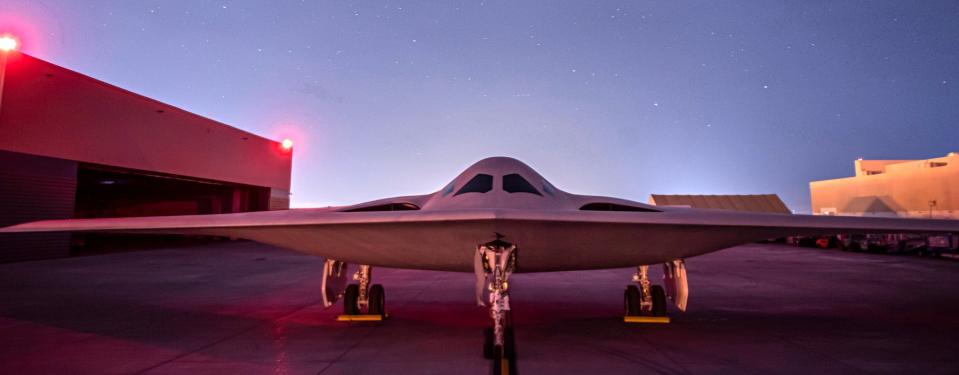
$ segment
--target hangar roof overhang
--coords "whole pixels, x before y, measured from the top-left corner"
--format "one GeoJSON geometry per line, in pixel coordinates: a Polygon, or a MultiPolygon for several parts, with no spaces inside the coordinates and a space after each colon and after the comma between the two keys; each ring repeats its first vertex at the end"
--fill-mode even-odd
{"type": "Polygon", "coordinates": [[[791,214],[792,212],[779,197],[775,194],[733,195],[674,195],[652,194],[648,200],[650,204],[661,206],[686,206],[694,208],[711,209],[720,209],[751,212],[776,213],[791,214]]]}
{"type": "Polygon", "coordinates": [[[273,188],[289,191],[292,157],[279,143],[120,88],[20,52],[11,52],[5,66],[0,103],[0,150],[10,151],[97,164],[273,188]]]}

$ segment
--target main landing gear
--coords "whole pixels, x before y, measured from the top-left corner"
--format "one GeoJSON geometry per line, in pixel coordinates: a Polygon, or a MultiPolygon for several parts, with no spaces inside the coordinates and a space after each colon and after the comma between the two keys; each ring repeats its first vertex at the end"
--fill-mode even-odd
{"type": "Polygon", "coordinates": [[[334,260],[327,260],[324,266],[324,275],[322,288],[324,307],[330,307],[342,294],[343,302],[343,314],[336,319],[340,321],[378,321],[386,318],[385,290],[382,285],[376,284],[371,285],[372,267],[368,265],[360,265],[358,270],[353,274],[352,279],[357,282],[347,285],[348,264],[334,260]]]}
{"type": "Polygon", "coordinates": [[[360,265],[358,270],[353,276],[353,280],[358,283],[348,285],[344,293],[344,315],[364,315],[379,316],[381,319],[386,317],[385,302],[385,289],[379,284],[370,284],[372,276],[372,267],[368,265],[360,265]]]}
{"type": "Polygon", "coordinates": [[[502,240],[503,236],[497,233],[497,239],[487,243],[478,245],[474,260],[474,271],[477,277],[477,304],[483,306],[482,294],[484,284],[489,293],[488,297],[490,316],[492,320],[492,327],[484,330],[484,357],[492,360],[492,374],[506,374],[515,373],[516,367],[515,340],[509,302],[509,286],[508,279],[515,269],[517,262],[518,249],[516,245],[502,240]]]}
{"type": "Polygon", "coordinates": [[[639,285],[627,285],[624,298],[625,312],[624,322],[657,322],[668,323],[668,318],[666,314],[667,308],[667,302],[665,290],[659,285],[651,285],[648,276],[648,265],[637,266],[636,273],[632,276],[632,281],[639,285]]]}
{"type": "Polygon", "coordinates": [[[638,266],[631,280],[638,285],[630,285],[626,287],[624,299],[625,314],[624,321],[631,323],[670,323],[667,314],[667,299],[672,300],[676,308],[680,311],[685,311],[689,294],[686,274],[685,263],[683,259],[677,259],[664,263],[663,268],[663,280],[666,287],[650,284],[647,265],[638,266]]]}

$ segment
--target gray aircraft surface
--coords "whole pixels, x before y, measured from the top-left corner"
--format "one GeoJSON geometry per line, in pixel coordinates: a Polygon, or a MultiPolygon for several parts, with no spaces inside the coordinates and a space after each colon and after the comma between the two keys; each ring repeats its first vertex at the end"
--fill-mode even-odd
{"type": "Polygon", "coordinates": [[[665,316],[667,295],[681,311],[686,309],[688,292],[684,259],[741,244],[793,235],[900,232],[930,233],[959,232],[959,221],[771,214],[654,206],[617,198],[571,194],[558,189],[526,164],[508,157],[491,157],[473,164],[442,189],[431,194],[388,198],[349,206],[210,215],[58,220],[32,222],[0,229],[0,233],[62,231],[205,235],[243,238],[326,258],[322,287],[326,307],[343,298],[345,315],[385,315],[385,294],[382,285],[371,285],[371,266],[477,273],[476,296],[479,305],[489,305],[493,326],[487,333],[486,353],[494,358],[511,356],[511,334],[509,318],[508,279],[513,272],[542,272],[637,267],[632,284],[627,287],[623,301],[627,316],[665,316]],[[648,265],[664,264],[664,288],[650,283],[647,273],[648,265]],[[353,277],[358,283],[346,284],[349,264],[359,266],[353,277]]]}

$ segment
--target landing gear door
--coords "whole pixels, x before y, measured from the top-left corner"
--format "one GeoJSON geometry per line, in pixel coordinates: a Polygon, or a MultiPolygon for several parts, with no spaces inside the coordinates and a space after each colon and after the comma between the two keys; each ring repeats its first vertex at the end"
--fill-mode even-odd
{"type": "Polygon", "coordinates": [[[664,264],[664,283],[667,294],[674,303],[677,308],[681,311],[685,311],[688,299],[688,286],[686,276],[686,272],[684,260],[678,259],[664,264]]]}
{"type": "Polygon", "coordinates": [[[321,292],[323,300],[323,304],[325,308],[332,306],[343,294],[348,283],[348,263],[338,261],[331,259],[327,259],[324,264],[321,292]]]}

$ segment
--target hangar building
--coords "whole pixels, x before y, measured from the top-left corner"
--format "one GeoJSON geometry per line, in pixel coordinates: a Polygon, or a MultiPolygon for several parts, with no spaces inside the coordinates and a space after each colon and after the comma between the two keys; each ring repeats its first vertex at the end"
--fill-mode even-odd
{"type": "Polygon", "coordinates": [[[952,152],[943,157],[921,160],[855,160],[855,176],[851,177],[810,182],[812,209],[813,214],[826,215],[874,216],[890,216],[959,219],[959,153],[952,152]]]}
{"type": "MultiPolygon", "coordinates": [[[[0,68],[0,226],[45,219],[232,213],[288,208],[292,158],[291,152],[278,143],[125,90],[19,52],[9,52],[0,68]]],[[[71,241],[77,243],[79,239],[69,234],[0,234],[0,262],[69,256],[71,241]]]]}
{"type": "Polygon", "coordinates": [[[792,212],[776,194],[732,195],[673,195],[651,194],[648,200],[648,204],[663,206],[680,206],[705,209],[719,209],[750,212],[791,214],[792,212]]]}

